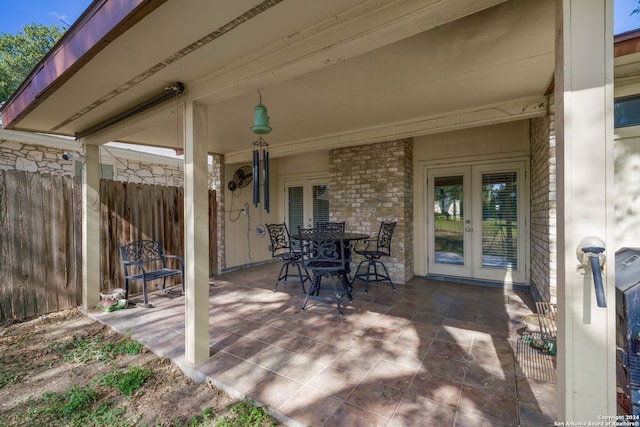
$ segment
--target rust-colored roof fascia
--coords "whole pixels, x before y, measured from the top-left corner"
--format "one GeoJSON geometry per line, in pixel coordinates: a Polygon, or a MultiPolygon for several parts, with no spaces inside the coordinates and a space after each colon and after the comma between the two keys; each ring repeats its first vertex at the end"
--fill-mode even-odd
{"type": "Polygon", "coordinates": [[[1,110],[3,126],[6,129],[14,129],[17,122],[36,107],[59,87],[69,79],[85,64],[116,38],[163,4],[167,0],[94,0],[86,10],[36,66],[19,87],[4,104],[1,110]]]}
{"type": "Polygon", "coordinates": [[[640,29],[635,30],[619,34],[614,37],[614,57],[618,57],[635,53],[640,52],[640,29]]]}

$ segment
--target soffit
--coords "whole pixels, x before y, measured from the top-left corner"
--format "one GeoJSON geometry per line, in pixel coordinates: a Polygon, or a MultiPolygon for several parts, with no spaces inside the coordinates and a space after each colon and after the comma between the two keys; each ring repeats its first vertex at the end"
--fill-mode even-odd
{"type": "MultiPolygon", "coordinates": [[[[145,99],[177,80],[186,85],[185,97],[207,105],[209,117],[209,151],[229,155],[249,150],[254,136],[249,129],[260,89],[274,131],[265,137],[271,146],[294,146],[297,141],[324,141],[348,131],[375,128],[423,117],[436,117],[516,100],[542,97],[554,73],[554,1],[416,1],[302,0],[265,3],[253,1],[169,0],[113,41],[21,121],[14,128],[73,135],[145,99]]],[[[181,120],[176,99],[113,139],[178,149],[181,120]]]]}

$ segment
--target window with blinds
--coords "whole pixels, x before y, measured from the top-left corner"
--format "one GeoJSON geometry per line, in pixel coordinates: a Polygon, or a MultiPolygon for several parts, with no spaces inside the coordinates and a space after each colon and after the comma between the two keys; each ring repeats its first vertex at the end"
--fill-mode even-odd
{"type": "Polygon", "coordinates": [[[328,185],[324,184],[325,185],[314,185],[312,190],[313,192],[313,215],[314,223],[323,222],[329,222],[329,200],[328,185]]]}
{"type": "Polygon", "coordinates": [[[506,172],[498,172],[486,173],[482,175],[482,266],[486,268],[517,269],[517,261],[518,212],[517,208],[518,186],[517,171],[508,171],[506,172]]]}
{"type": "Polygon", "coordinates": [[[305,228],[304,219],[304,192],[302,186],[298,186],[294,187],[289,187],[288,192],[288,225],[289,231],[292,235],[298,233],[298,228],[305,228]]]}

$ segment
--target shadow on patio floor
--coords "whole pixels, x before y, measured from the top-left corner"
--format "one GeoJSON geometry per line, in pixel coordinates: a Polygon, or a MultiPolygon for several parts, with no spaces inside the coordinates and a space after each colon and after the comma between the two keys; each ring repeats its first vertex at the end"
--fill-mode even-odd
{"type": "Polygon", "coordinates": [[[427,425],[450,426],[530,426],[553,425],[556,411],[555,358],[523,347],[517,331],[525,325],[521,318],[535,311],[534,299],[526,292],[459,284],[415,278],[393,291],[386,283],[370,285],[369,294],[364,294],[362,283],[355,282],[352,302],[343,306],[344,316],[338,316],[336,305],[324,302],[311,302],[305,311],[300,310],[304,297],[299,286],[278,287],[278,292],[271,292],[280,264],[272,263],[215,276],[210,287],[210,359],[194,367],[188,366],[184,359],[184,297],[169,298],[158,292],[149,295],[154,307],[148,309],[135,306],[109,313],[91,311],[90,316],[120,332],[128,331],[158,355],[171,358],[189,375],[198,380],[206,380],[236,398],[248,397],[267,406],[279,420],[293,426],[406,426],[427,425]]]}

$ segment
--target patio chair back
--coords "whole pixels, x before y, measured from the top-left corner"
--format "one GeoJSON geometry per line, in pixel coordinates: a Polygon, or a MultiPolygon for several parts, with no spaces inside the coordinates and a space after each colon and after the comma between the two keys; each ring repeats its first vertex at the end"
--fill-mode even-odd
{"type": "Polygon", "coordinates": [[[271,243],[270,248],[273,258],[282,257],[283,254],[289,254],[293,251],[289,232],[285,223],[278,223],[274,224],[266,224],[271,243]]]}
{"type": "Polygon", "coordinates": [[[295,246],[285,223],[278,223],[274,224],[266,224],[271,243],[270,248],[273,257],[282,260],[283,262],[273,290],[275,292],[279,284],[290,284],[299,283],[304,293],[306,293],[305,282],[310,280],[309,274],[300,266],[301,256],[300,251],[295,248],[300,245],[295,246]],[[291,271],[290,268],[296,269],[291,271]]]}
{"type": "Polygon", "coordinates": [[[381,256],[390,256],[391,250],[391,242],[392,238],[397,222],[382,222],[379,230],[377,238],[376,251],[381,256]]]}
{"type": "Polygon", "coordinates": [[[358,266],[354,279],[359,279],[365,281],[365,293],[368,292],[368,286],[370,282],[388,281],[392,289],[396,289],[385,266],[379,259],[384,256],[390,256],[391,250],[391,242],[395,227],[398,222],[382,222],[376,240],[365,241],[366,245],[364,249],[355,248],[354,252],[364,257],[358,266]],[[360,269],[364,264],[366,268],[365,272],[360,269]],[[375,241],[375,247],[372,246],[375,241]]]}
{"type": "Polygon", "coordinates": [[[342,315],[341,300],[345,294],[350,302],[352,299],[346,277],[347,260],[344,242],[344,233],[325,228],[314,228],[310,229],[299,229],[299,239],[301,243],[301,253],[303,265],[312,272],[311,285],[301,309],[305,311],[309,299],[327,301],[336,303],[339,315],[342,315]],[[331,286],[322,286],[322,278],[330,279],[331,286]],[[320,290],[330,290],[330,295],[321,295],[320,290]]]}
{"type": "Polygon", "coordinates": [[[343,233],[338,231],[326,228],[299,229],[302,259],[304,266],[317,274],[329,273],[333,272],[337,274],[344,272],[346,268],[346,256],[344,248],[343,233]]]}

